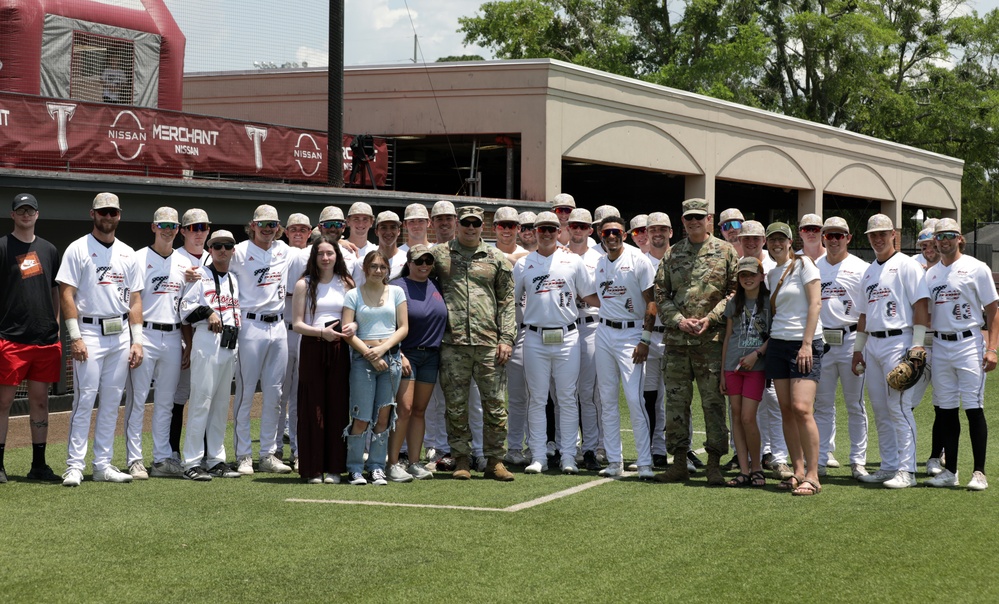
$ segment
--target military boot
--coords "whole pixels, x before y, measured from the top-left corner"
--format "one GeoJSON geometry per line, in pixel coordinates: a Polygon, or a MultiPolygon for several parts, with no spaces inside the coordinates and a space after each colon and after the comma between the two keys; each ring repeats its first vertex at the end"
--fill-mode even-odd
{"type": "Polygon", "coordinates": [[[652,480],[661,483],[669,483],[682,482],[690,479],[689,473],[686,460],[687,450],[680,450],[675,453],[673,457],[673,463],[665,471],[655,475],[652,480]]]}
{"type": "Polygon", "coordinates": [[[513,474],[506,469],[500,458],[490,457],[487,462],[487,465],[484,473],[485,477],[490,477],[496,480],[506,482],[513,481],[515,478],[513,474]]]}
{"type": "Polygon", "coordinates": [[[469,459],[467,455],[459,455],[456,459],[455,469],[452,474],[452,479],[465,480],[471,479],[469,459]]]}
{"type": "Polygon", "coordinates": [[[713,486],[724,486],[726,483],[720,467],[721,461],[721,454],[709,453],[708,460],[706,466],[707,484],[713,486]]]}

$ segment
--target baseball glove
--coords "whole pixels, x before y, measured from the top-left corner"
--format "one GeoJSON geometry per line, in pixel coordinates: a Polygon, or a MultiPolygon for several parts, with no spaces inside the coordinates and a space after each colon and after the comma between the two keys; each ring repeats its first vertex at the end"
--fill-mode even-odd
{"type": "Polygon", "coordinates": [[[890,387],[899,391],[904,391],[910,388],[916,384],[922,376],[926,365],[926,353],[922,350],[916,351],[910,350],[905,353],[901,362],[888,373],[887,377],[887,381],[890,387]]]}

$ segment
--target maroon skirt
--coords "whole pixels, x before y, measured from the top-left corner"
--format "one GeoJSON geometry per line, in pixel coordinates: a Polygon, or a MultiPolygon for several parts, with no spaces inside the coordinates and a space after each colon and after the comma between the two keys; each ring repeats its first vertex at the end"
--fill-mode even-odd
{"type": "Polygon", "coordinates": [[[301,340],[298,395],[298,439],[299,473],[304,478],[310,478],[325,473],[341,474],[346,471],[346,444],[343,433],[350,421],[349,412],[349,389],[350,347],[342,341],[328,342],[312,337],[303,336],[301,340]]]}

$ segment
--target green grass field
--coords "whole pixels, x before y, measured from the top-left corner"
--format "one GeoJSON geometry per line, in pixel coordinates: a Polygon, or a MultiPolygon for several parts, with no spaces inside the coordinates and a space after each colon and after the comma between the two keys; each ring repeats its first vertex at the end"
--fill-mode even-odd
{"type": "MultiPolygon", "coordinates": [[[[178,479],[157,479],[126,485],[92,483],[89,472],[76,490],[20,480],[30,462],[29,448],[7,451],[11,482],[0,487],[3,522],[0,531],[0,602],[239,602],[243,601],[444,602],[859,602],[999,602],[997,484],[984,493],[920,487],[898,491],[854,482],[847,467],[831,470],[821,495],[804,499],[777,492],[773,480],[765,490],[707,488],[702,472],[685,485],[657,485],[626,477],[517,512],[481,511],[297,502],[288,499],[339,500],[504,508],[598,480],[595,474],[524,476],[506,484],[480,479],[460,483],[439,475],[435,480],[386,487],[300,484],[296,476],[265,475],[200,484],[178,479]]],[[[918,410],[920,471],[928,453],[932,410],[928,395],[918,410]]],[[[959,473],[963,485],[971,478],[971,454],[964,417],[959,473]]],[[[846,412],[840,404],[837,458],[847,466],[846,412]]],[[[49,461],[60,472],[66,446],[50,446],[49,461]]],[[[877,441],[872,418],[868,468],[877,466],[877,441]]],[[[996,380],[990,381],[987,400],[996,401],[996,380]]],[[[994,468],[997,451],[993,437],[988,451],[994,468]]],[[[998,418],[993,408],[986,410],[995,432],[998,418]]],[[[119,441],[115,457],[123,466],[124,446],[119,441]]],[[[635,454],[626,431],[624,455],[635,454]]],[[[704,429],[697,412],[695,429],[704,429]]]]}

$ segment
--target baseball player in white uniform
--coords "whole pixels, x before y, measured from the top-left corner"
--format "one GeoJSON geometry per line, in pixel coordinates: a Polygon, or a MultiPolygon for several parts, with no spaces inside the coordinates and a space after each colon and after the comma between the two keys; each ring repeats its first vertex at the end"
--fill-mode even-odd
{"type": "Polygon", "coordinates": [[[143,359],[142,307],[141,292],[143,285],[138,269],[134,250],[114,237],[121,211],[118,197],[111,193],[99,193],[93,201],[91,215],[94,225],[91,233],[71,243],[63,256],[56,280],[60,285],[61,306],[71,344],[70,351],[73,362],[74,395],[68,443],[67,469],[63,476],[63,486],[79,486],[82,480],[93,408],[98,394],[104,403],[98,409],[94,441],[93,480],[101,482],[132,482],[132,476],[111,465],[116,424],[128,369],[140,366],[143,359]]]}
{"type": "Polygon", "coordinates": [[[374,215],[371,206],[364,202],[355,202],[348,210],[346,221],[351,230],[347,240],[356,247],[356,257],[362,261],[367,254],[379,246],[367,240],[368,232],[374,224],[374,215]]]}
{"type": "MultiPolygon", "coordinates": [[[[390,268],[389,281],[398,278],[407,262],[407,252],[398,247],[399,238],[401,233],[401,222],[397,213],[390,211],[383,211],[378,214],[375,228],[379,243],[377,247],[390,261],[390,268]]],[[[364,256],[358,258],[363,262],[364,256]]]]}
{"type": "Polygon", "coordinates": [[[252,239],[236,244],[230,270],[236,278],[241,296],[242,323],[239,332],[240,353],[237,359],[236,395],[234,401],[234,442],[239,473],[253,474],[250,428],[250,411],[257,381],[260,381],[263,399],[259,444],[260,452],[259,471],[289,474],[293,470],[276,457],[278,420],[282,382],[287,365],[288,351],[287,328],[283,320],[284,301],[287,284],[289,259],[300,250],[291,250],[284,242],[276,240],[282,232],[277,209],[269,205],[258,206],[248,227],[252,239]]]}
{"type": "Polygon", "coordinates": [[[187,427],[184,444],[184,477],[196,481],[207,481],[213,478],[238,478],[243,474],[230,469],[226,464],[224,441],[229,408],[230,392],[237,352],[238,334],[240,329],[239,290],[237,280],[229,270],[235,244],[233,234],[226,230],[218,230],[208,239],[212,260],[208,266],[199,268],[200,278],[184,295],[180,304],[180,313],[185,324],[193,326],[191,361],[192,365],[192,382],[187,427]]]}
{"type": "MultiPolygon", "coordinates": [[[[665,350],[664,339],[665,328],[657,314],[652,332],[648,358],[645,363],[645,379],[643,395],[647,412],[650,418],[652,452],[654,467],[665,468],[668,463],[665,435],[665,393],[663,367],[665,350]]],[[[661,212],[653,212],[644,218],[649,250],[644,254],[652,264],[654,271],[658,269],[659,264],[670,246],[672,228],[669,216],[661,212]]],[[[634,231],[634,219],[632,225],[634,231]]]]}
{"type": "Polygon", "coordinates": [[[896,251],[894,246],[895,230],[890,219],[881,213],[869,218],[866,233],[877,258],[865,272],[862,282],[865,299],[858,322],[852,363],[854,374],[866,373],[870,377],[867,386],[878,432],[881,467],[878,472],[858,477],[862,482],[881,483],[888,488],[898,489],[914,486],[916,428],[911,407],[902,394],[888,386],[886,376],[902,359],[908,349],[922,349],[928,325],[928,292],[923,268],[913,259],[896,251]]]}
{"type": "Polygon", "coordinates": [[[648,355],[652,329],[657,311],[653,300],[654,270],[648,259],[636,248],[624,246],[625,228],[624,219],[609,215],[599,225],[600,236],[607,252],[598,263],[595,278],[600,305],[596,342],[597,383],[602,409],[602,421],[609,465],[599,472],[604,476],[621,476],[624,470],[618,403],[619,383],[623,390],[629,409],[636,449],[639,478],[650,481],[653,477],[649,422],[642,395],[644,380],[643,365],[648,355]]]}
{"type": "Polygon", "coordinates": [[[555,382],[554,392],[559,411],[561,464],[562,473],[573,474],[578,472],[574,457],[579,418],[576,389],[580,366],[577,324],[577,299],[584,299],[589,305],[599,305],[592,278],[579,256],[558,246],[559,220],[553,212],[541,212],[535,223],[539,245],[537,250],[518,260],[513,270],[516,300],[526,295],[522,328],[524,332],[524,357],[531,360],[524,366],[529,401],[528,408],[529,441],[532,461],[525,469],[525,473],[539,473],[547,469],[547,432],[545,409],[551,382],[555,382]]]}
{"type": "Polygon", "coordinates": [[[821,227],[826,253],[815,262],[820,274],[822,308],[820,312],[820,321],[823,327],[823,338],[829,349],[823,357],[820,377],[815,398],[814,415],[819,434],[819,476],[826,475],[824,463],[835,448],[836,419],[835,408],[837,383],[841,383],[847,412],[851,447],[849,461],[853,477],[858,479],[865,474],[868,422],[863,396],[864,376],[854,374],[852,370],[853,351],[859,315],[866,303],[861,281],[870,264],[848,252],[848,245],[852,239],[847,221],[839,217],[830,217],[821,227]]]}
{"type": "Polygon", "coordinates": [[[428,237],[428,231],[430,224],[430,217],[426,206],[418,202],[407,205],[403,219],[406,231],[406,243],[400,246],[400,250],[407,253],[411,247],[418,245],[424,245],[431,247],[428,237]]]}
{"type": "Polygon", "coordinates": [[[959,224],[952,218],[943,218],[933,227],[941,261],[927,270],[926,281],[933,301],[932,324],[934,331],[933,402],[935,410],[934,435],[939,433],[946,456],[944,469],[936,476],[926,481],[927,486],[958,486],[958,449],[960,437],[959,407],[963,408],[968,420],[974,466],[972,480],[966,485],[969,490],[984,490],[988,488],[985,470],[988,429],[983,409],[984,401],[985,374],[995,369],[998,360],[999,330],[996,325],[999,308],[999,297],[989,267],[973,257],[962,254],[964,241],[959,224]],[[987,341],[983,337],[981,326],[984,312],[987,341]]]}
{"type": "MultiPolygon", "coordinates": [[[[155,211],[151,227],[154,237],[153,245],[139,250],[136,255],[138,271],[144,284],[142,290],[144,363],[130,371],[126,387],[125,424],[126,446],[126,461],[129,474],[136,480],[148,479],[148,473],[143,462],[142,439],[145,405],[153,379],[156,384],[153,409],[154,417],[158,414],[163,417],[171,412],[180,375],[182,356],[179,302],[186,287],[185,272],[190,265],[184,258],[173,251],[173,243],[180,225],[177,211],[169,207],[162,207],[155,211]]],[[[172,453],[160,434],[159,459],[154,443],[154,463],[167,461],[172,453]]]]}

